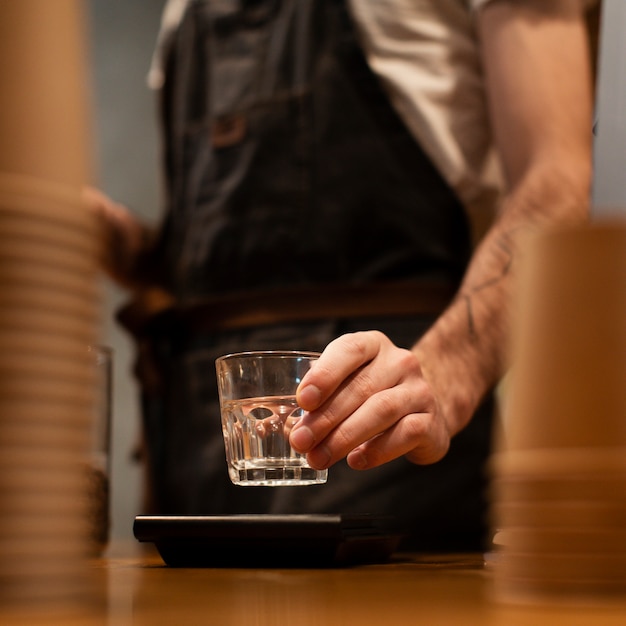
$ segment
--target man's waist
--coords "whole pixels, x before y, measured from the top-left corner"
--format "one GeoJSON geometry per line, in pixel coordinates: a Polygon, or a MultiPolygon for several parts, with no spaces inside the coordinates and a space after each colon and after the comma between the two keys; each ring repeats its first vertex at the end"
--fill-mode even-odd
{"type": "Polygon", "coordinates": [[[357,284],[334,284],[293,286],[252,291],[217,294],[181,304],[165,292],[155,290],[141,295],[118,312],[118,321],[134,335],[158,333],[176,327],[192,331],[215,331],[296,322],[329,319],[434,315],[441,313],[450,302],[455,292],[455,286],[446,282],[421,280],[357,284]]]}

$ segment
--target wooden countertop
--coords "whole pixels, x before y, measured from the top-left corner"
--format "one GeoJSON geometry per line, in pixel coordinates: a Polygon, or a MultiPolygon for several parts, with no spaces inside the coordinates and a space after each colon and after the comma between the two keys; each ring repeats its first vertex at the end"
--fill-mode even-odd
{"type": "Polygon", "coordinates": [[[165,566],[157,553],[144,546],[113,546],[103,558],[93,560],[90,566],[95,588],[91,605],[80,610],[0,609],[0,622],[5,626],[128,626],[192,626],[197,624],[223,626],[351,626],[420,624],[426,626],[515,626],[519,625],[608,626],[626,625],[626,597],[623,603],[589,605],[573,601],[561,604],[529,605],[504,603],[495,597],[491,569],[480,554],[426,555],[403,555],[387,564],[335,569],[251,569],[173,568],[165,566]]]}

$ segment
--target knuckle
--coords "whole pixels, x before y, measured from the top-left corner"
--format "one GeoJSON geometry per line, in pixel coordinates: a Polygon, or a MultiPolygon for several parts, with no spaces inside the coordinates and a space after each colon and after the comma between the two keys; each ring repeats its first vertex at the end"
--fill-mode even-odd
{"type": "Polygon", "coordinates": [[[442,437],[433,426],[432,421],[428,419],[425,414],[414,414],[404,419],[403,432],[407,440],[413,443],[412,449],[405,455],[408,460],[418,464],[430,464],[439,461],[447,454],[450,443],[449,438],[442,437]]]}
{"type": "Polygon", "coordinates": [[[325,366],[321,363],[316,363],[314,368],[311,369],[307,374],[307,379],[312,383],[316,384],[320,387],[324,386],[335,379],[336,375],[333,370],[325,366]]]}
{"type": "Polygon", "coordinates": [[[308,426],[314,434],[317,445],[323,439],[327,437],[337,426],[341,420],[331,406],[306,413],[301,421],[308,426]]]}
{"type": "Polygon", "coordinates": [[[407,349],[399,349],[396,353],[398,361],[398,366],[401,367],[405,374],[417,375],[421,375],[421,367],[417,358],[413,352],[407,349]]]}
{"type": "Polygon", "coordinates": [[[315,425],[316,423],[316,430],[322,433],[326,434],[332,431],[336,427],[339,420],[338,419],[331,409],[326,409],[323,413],[319,414],[316,418],[315,425]]]}
{"type": "Polygon", "coordinates": [[[386,392],[380,392],[375,397],[375,409],[377,414],[386,421],[391,416],[397,413],[400,405],[397,400],[397,394],[394,394],[386,392]]]}
{"type": "Polygon", "coordinates": [[[331,439],[333,448],[340,457],[344,456],[355,446],[355,434],[351,428],[346,424],[336,430],[333,434],[331,439]]]}
{"type": "Polygon", "coordinates": [[[366,344],[364,340],[365,336],[365,332],[359,331],[360,332],[349,333],[343,336],[344,344],[343,349],[357,360],[361,361],[365,359],[367,352],[366,344]]]}
{"type": "Polygon", "coordinates": [[[409,369],[420,369],[419,364],[415,355],[409,350],[404,349],[399,352],[401,359],[401,364],[409,369]]]}
{"type": "Polygon", "coordinates": [[[389,460],[387,454],[380,448],[379,443],[376,439],[366,442],[363,447],[367,458],[368,467],[377,467],[383,464],[389,460]]]}
{"type": "Polygon", "coordinates": [[[363,369],[350,383],[350,392],[355,394],[358,398],[366,399],[371,398],[376,393],[376,387],[374,381],[363,369]]]}
{"type": "Polygon", "coordinates": [[[403,431],[408,441],[417,442],[415,443],[421,442],[429,436],[430,429],[423,414],[411,414],[403,418],[403,431]]]}

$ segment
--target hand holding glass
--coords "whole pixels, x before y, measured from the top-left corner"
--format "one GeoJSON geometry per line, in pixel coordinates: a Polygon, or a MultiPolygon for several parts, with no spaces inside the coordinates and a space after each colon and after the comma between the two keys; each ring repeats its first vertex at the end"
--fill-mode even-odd
{"type": "Polygon", "coordinates": [[[303,376],[318,357],[319,353],[292,351],[259,351],[231,354],[216,359],[216,366],[225,449],[230,479],[234,484],[252,486],[306,485],[326,483],[328,470],[317,470],[310,467],[305,456],[292,449],[289,443],[289,433],[305,412],[296,403],[296,390],[303,376]]]}

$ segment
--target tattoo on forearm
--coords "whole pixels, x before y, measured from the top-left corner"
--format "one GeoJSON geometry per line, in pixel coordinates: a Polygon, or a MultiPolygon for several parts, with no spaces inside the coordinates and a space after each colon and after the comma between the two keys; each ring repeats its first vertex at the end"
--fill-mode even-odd
{"type": "Polygon", "coordinates": [[[461,294],[465,302],[467,315],[468,331],[469,335],[472,340],[476,338],[476,331],[474,323],[474,318],[472,308],[471,296],[468,294],[461,294]]]}
{"type": "Polygon", "coordinates": [[[477,332],[472,301],[473,297],[480,292],[501,282],[510,273],[513,261],[513,247],[511,244],[511,234],[506,232],[496,239],[495,244],[503,254],[499,272],[494,276],[480,283],[473,286],[468,286],[462,291],[460,295],[463,299],[465,304],[467,318],[468,332],[471,339],[477,339],[477,332]]]}

